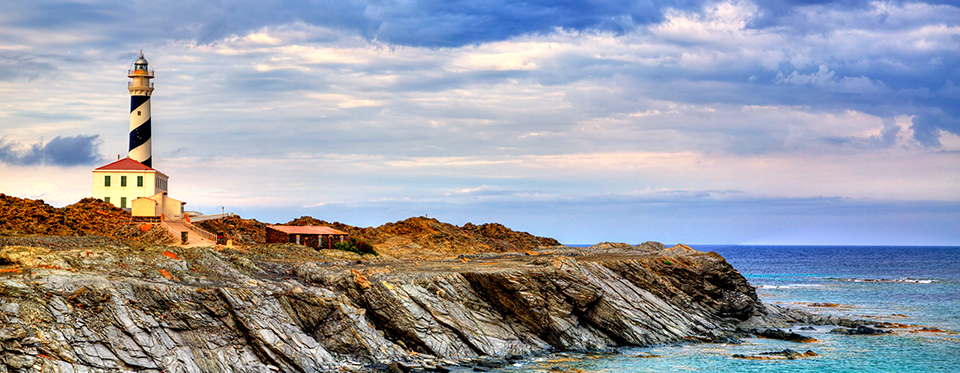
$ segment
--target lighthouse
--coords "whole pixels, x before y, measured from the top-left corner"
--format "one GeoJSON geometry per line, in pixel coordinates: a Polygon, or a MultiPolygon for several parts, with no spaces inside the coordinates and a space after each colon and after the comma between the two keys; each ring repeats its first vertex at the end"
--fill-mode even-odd
{"type": "Polygon", "coordinates": [[[129,81],[128,88],[131,97],[130,114],[129,146],[128,157],[152,168],[151,129],[151,104],[150,100],[154,87],[150,80],[154,78],[154,73],[144,56],[142,49],[138,57],[128,72],[129,81]]]}
{"type": "Polygon", "coordinates": [[[93,197],[131,211],[133,221],[181,220],[184,202],[168,197],[168,176],[152,167],[151,134],[151,96],[154,89],[153,84],[154,73],[151,69],[141,50],[137,60],[133,62],[128,72],[128,87],[131,102],[130,111],[129,144],[128,157],[111,163],[93,170],[93,197]]]}

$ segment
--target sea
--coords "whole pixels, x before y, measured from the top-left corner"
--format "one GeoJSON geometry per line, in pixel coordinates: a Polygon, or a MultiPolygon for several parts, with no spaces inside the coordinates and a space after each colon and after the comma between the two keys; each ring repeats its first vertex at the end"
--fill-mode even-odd
{"type": "Polygon", "coordinates": [[[744,338],[740,344],[680,344],[625,348],[607,353],[556,353],[514,363],[493,372],[767,372],[960,372],[960,247],[858,246],[791,246],[689,245],[697,250],[718,252],[754,285],[763,301],[819,314],[902,324],[894,333],[883,335],[843,335],[830,333],[832,327],[816,326],[811,330],[800,330],[798,325],[793,331],[815,338],[816,342],[800,343],[758,338],[744,338]],[[784,359],[757,360],[738,358],[733,355],[757,356],[786,349],[802,352],[812,351],[817,355],[790,360],[784,359]]]}

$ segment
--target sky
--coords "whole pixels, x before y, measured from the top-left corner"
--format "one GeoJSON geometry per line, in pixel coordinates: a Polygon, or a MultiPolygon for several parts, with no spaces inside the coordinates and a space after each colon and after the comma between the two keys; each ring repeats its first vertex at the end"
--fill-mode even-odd
{"type": "Polygon", "coordinates": [[[126,74],[141,48],[155,72],[152,112],[153,166],[170,176],[170,196],[187,202],[186,209],[208,213],[228,212],[280,224],[304,215],[359,226],[376,226],[418,215],[456,224],[494,222],[570,244],[652,241],[700,244],[960,245],[960,2],[953,0],[755,0],[751,1],[655,0],[510,1],[494,0],[192,1],[49,1],[0,1],[0,193],[66,206],[92,194],[91,170],[126,155],[129,107],[126,74]]]}

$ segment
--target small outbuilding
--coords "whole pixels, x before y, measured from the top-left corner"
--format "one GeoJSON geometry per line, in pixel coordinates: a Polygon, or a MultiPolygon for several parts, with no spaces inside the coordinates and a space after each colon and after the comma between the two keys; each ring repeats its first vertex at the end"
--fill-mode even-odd
{"type": "Polygon", "coordinates": [[[348,234],[344,232],[329,227],[319,226],[290,226],[268,225],[266,229],[266,243],[294,243],[299,244],[317,249],[332,249],[335,243],[346,241],[348,234]]]}
{"type": "Polygon", "coordinates": [[[184,206],[186,203],[169,197],[166,192],[161,192],[148,197],[143,197],[135,199],[132,204],[132,219],[136,222],[158,222],[162,220],[167,221],[178,221],[182,219],[184,214],[184,206]]]}

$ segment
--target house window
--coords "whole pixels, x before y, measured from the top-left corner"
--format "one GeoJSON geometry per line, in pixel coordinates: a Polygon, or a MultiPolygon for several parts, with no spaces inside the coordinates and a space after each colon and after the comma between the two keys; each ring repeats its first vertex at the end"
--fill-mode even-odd
{"type": "Polygon", "coordinates": [[[109,203],[110,203],[110,197],[104,197],[104,202],[109,203]]]}
{"type": "Polygon", "coordinates": [[[137,186],[139,187],[143,187],[144,176],[137,176],[137,186]]]}
{"type": "Polygon", "coordinates": [[[106,175],[104,179],[104,186],[106,187],[110,187],[111,185],[111,176],[107,175],[106,175]]]}
{"type": "Polygon", "coordinates": [[[127,177],[125,176],[121,176],[120,181],[120,186],[122,187],[126,187],[127,183],[127,177]]]}
{"type": "Polygon", "coordinates": [[[125,197],[121,197],[121,208],[127,208],[126,204],[127,202],[127,198],[125,197]]]}

